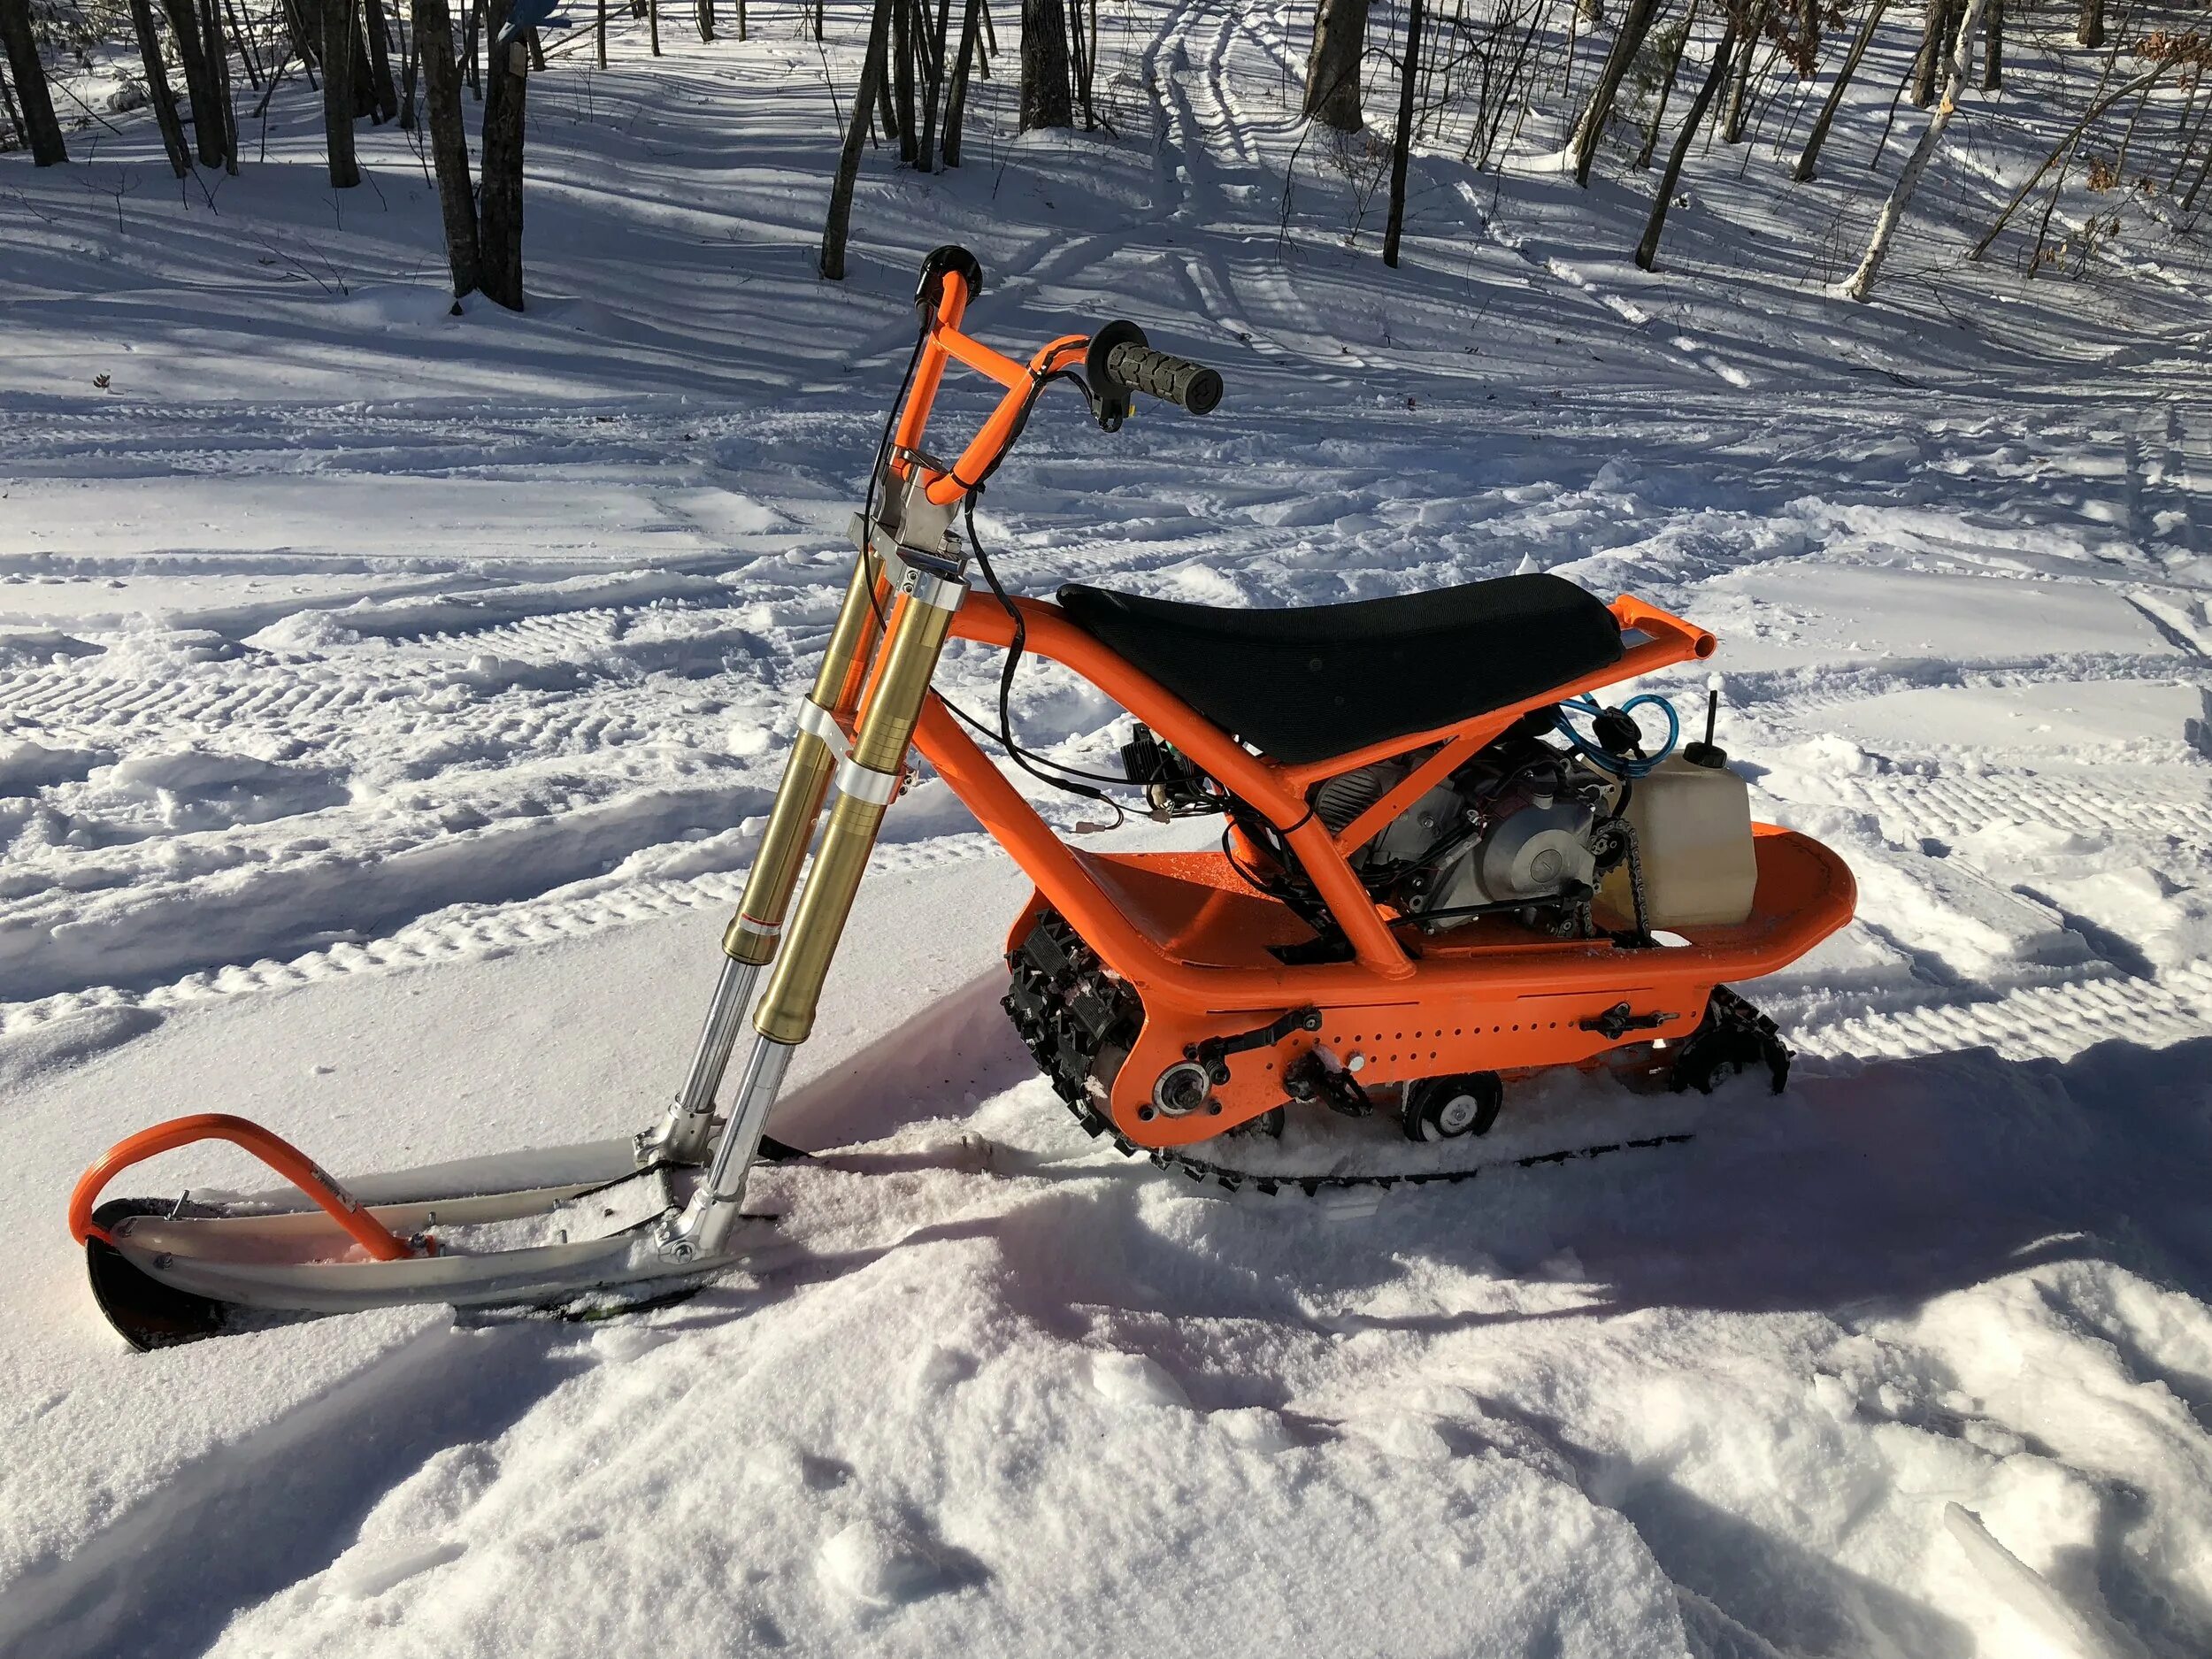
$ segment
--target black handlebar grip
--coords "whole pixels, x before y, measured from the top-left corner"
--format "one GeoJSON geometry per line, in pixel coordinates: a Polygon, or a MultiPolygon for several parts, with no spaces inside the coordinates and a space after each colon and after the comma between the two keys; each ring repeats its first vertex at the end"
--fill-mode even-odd
{"type": "Polygon", "coordinates": [[[1219,373],[1198,364],[1133,342],[1115,346],[1106,358],[1109,375],[1120,383],[1200,415],[1211,411],[1220,403],[1224,388],[1219,373]]]}

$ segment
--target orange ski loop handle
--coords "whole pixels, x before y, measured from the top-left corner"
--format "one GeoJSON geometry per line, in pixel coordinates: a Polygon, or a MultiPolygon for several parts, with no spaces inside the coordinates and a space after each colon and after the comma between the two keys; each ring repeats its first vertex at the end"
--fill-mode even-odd
{"type": "Polygon", "coordinates": [[[227,1114],[196,1114],[173,1119],[136,1133],[110,1148],[87,1170],[73,1191],[68,1211],[69,1233],[81,1244],[96,1238],[112,1246],[115,1240],[91,1218],[99,1196],[111,1179],[124,1170],[172,1149],[209,1140],[226,1141],[246,1150],[303,1192],[376,1261],[397,1261],[417,1254],[366,1211],[352,1194],[289,1142],[245,1118],[227,1114]]]}

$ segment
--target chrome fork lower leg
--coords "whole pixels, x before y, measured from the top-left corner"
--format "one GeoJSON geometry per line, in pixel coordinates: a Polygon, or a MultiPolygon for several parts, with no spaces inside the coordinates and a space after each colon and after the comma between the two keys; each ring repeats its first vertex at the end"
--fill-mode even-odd
{"type": "Polygon", "coordinates": [[[747,1176],[795,1046],[763,1038],[755,1044],[710,1168],[680,1217],[665,1226],[660,1240],[663,1251],[680,1259],[717,1256],[723,1251],[740,1216],[747,1176]]]}
{"type": "Polygon", "coordinates": [[[762,964],[738,961],[725,956],[698,1041],[682,1087],[661,1125],[639,1137],[638,1152],[641,1164],[664,1161],[694,1164],[703,1160],[709,1145],[717,1095],[749,1010],[762,964]]]}

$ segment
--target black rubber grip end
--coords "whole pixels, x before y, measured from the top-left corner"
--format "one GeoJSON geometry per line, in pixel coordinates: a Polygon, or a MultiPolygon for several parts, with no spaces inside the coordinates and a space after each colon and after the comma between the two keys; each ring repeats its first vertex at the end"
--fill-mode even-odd
{"type": "Polygon", "coordinates": [[[1113,380],[1198,415],[1209,413],[1220,403],[1225,388],[1219,373],[1192,361],[1133,343],[1117,345],[1108,356],[1108,369],[1113,380]]]}
{"type": "Polygon", "coordinates": [[[949,272],[958,273],[964,282],[971,303],[980,292],[984,273],[978,259],[971,251],[956,244],[946,244],[933,250],[922,263],[914,303],[926,311],[933,312],[941,300],[943,275],[949,272]]]}

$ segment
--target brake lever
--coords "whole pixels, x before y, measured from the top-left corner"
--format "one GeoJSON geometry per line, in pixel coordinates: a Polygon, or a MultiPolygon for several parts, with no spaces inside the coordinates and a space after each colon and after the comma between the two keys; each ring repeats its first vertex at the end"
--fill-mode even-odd
{"type": "Polygon", "coordinates": [[[1108,370],[1108,358],[1113,349],[1124,344],[1148,345],[1145,332],[1133,321],[1117,320],[1105,324],[1092,335],[1085,353],[1084,379],[1093,414],[1102,432],[1117,433],[1133,411],[1134,388],[1120,381],[1108,370]]]}

